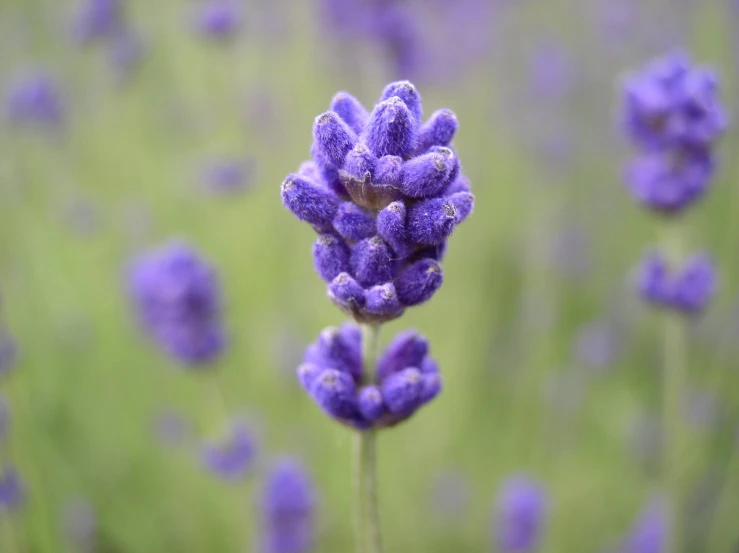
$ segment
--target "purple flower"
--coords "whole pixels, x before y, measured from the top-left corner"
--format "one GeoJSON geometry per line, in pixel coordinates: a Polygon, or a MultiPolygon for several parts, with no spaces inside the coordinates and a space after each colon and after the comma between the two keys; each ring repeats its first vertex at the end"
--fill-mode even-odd
{"type": "Polygon", "coordinates": [[[252,160],[248,160],[228,158],[210,160],[204,163],[200,170],[199,179],[199,183],[201,188],[216,195],[232,196],[244,191],[248,187],[252,180],[254,175],[254,168],[252,160]]]}
{"type": "Polygon", "coordinates": [[[629,189],[636,200],[654,211],[675,215],[699,199],[709,187],[714,171],[713,148],[727,126],[728,118],[718,94],[718,82],[714,72],[705,68],[691,66],[689,59],[681,53],[673,53],[650,63],[641,71],[628,78],[624,86],[623,101],[623,120],[626,134],[641,154],[627,166],[625,176],[629,189]]]}
{"type": "Polygon", "coordinates": [[[6,465],[4,469],[0,469],[0,515],[5,511],[11,511],[17,509],[23,502],[25,498],[25,490],[22,482],[16,470],[12,467],[6,465]]]}
{"type": "Polygon", "coordinates": [[[295,459],[285,458],[278,461],[268,472],[261,496],[261,550],[265,553],[306,553],[313,549],[315,541],[315,511],[317,499],[314,485],[302,464],[295,459]]]}
{"type": "Polygon", "coordinates": [[[437,110],[424,122],[421,96],[409,81],[397,81],[386,86],[377,105],[370,113],[350,94],[341,91],[333,98],[330,110],[318,116],[314,124],[313,158],[284,180],[281,191],[284,205],[300,219],[307,222],[321,235],[313,248],[316,271],[328,284],[329,298],[358,322],[381,323],[400,316],[406,307],[426,302],[442,284],[443,274],[439,261],[447,240],[456,228],[473,210],[474,200],[451,143],[459,123],[450,110],[437,110]]]}
{"type": "Polygon", "coordinates": [[[635,522],[624,541],[619,551],[621,553],[665,553],[666,549],[668,526],[668,521],[666,517],[666,506],[664,501],[660,499],[655,499],[648,505],[635,522]]]}
{"type": "Polygon", "coordinates": [[[234,38],[241,28],[243,16],[241,8],[238,3],[233,0],[204,0],[197,8],[194,14],[193,21],[193,27],[199,34],[205,38],[222,41],[228,40],[234,38]]]}
{"type": "Polygon", "coordinates": [[[505,481],[498,495],[496,506],[494,529],[494,540],[497,553],[527,553],[535,550],[541,541],[546,521],[548,508],[545,493],[539,484],[525,476],[518,475],[511,477],[505,481]]]}
{"type": "Polygon", "coordinates": [[[438,366],[428,353],[428,341],[414,330],[407,330],[396,336],[379,358],[374,381],[370,380],[362,361],[362,339],[360,329],[352,323],[346,323],[339,328],[328,328],[321,332],[318,339],[305,350],[304,363],[298,367],[298,378],[301,384],[321,409],[333,418],[344,424],[361,430],[393,426],[407,419],[422,406],[428,403],[441,392],[442,386],[438,366]]]}
{"type": "Polygon", "coordinates": [[[145,48],[141,36],[134,32],[128,29],[122,29],[110,38],[106,45],[107,51],[107,58],[115,79],[119,83],[123,83],[131,76],[139,65],[145,53],[145,48]]]}
{"type": "Polygon", "coordinates": [[[51,128],[59,127],[63,123],[64,113],[64,107],[60,91],[55,81],[45,74],[41,73],[35,73],[16,80],[11,85],[6,98],[6,108],[9,119],[14,123],[20,126],[35,126],[51,128]]]}
{"type": "Polygon", "coordinates": [[[579,327],[574,344],[575,356],[579,364],[593,369],[602,370],[609,368],[614,363],[620,352],[622,337],[614,324],[607,321],[593,321],[579,327]]]}
{"type": "Polygon", "coordinates": [[[123,24],[122,0],[82,0],[79,5],[74,20],[74,31],[75,37],[79,42],[86,43],[96,40],[106,39],[116,34],[123,24]]]}
{"type": "Polygon", "coordinates": [[[207,469],[224,480],[233,481],[239,480],[249,473],[253,466],[257,455],[257,448],[256,441],[252,433],[242,420],[234,420],[228,430],[229,434],[223,442],[217,443],[205,443],[202,448],[202,460],[207,469]]]}
{"type": "Polygon", "coordinates": [[[705,254],[697,254],[693,256],[677,271],[671,271],[666,260],[660,253],[654,252],[645,257],[640,266],[637,283],[639,292],[643,299],[654,306],[673,310],[688,315],[696,315],[702,312],[715,293],[717,280],[715,267],[710,257],[705,254]]]}
{"type": "Polygon", "coordinates": [[[221,296],[220,287],[215,270],[202,259],[198,253],[183,243],[174,242],[142,255],[133,264],[129,272],[129,290],[141,324],[151,337],[171,356],[182,363],[189,366],[204,365],[214,361],[223,351],[226,341],[221,320],[221,296]]]}

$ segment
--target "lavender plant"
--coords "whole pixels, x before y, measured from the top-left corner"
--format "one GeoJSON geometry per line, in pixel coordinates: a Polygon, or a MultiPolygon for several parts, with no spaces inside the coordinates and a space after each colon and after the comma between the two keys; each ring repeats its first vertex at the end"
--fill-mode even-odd
{"type": "Polygon", "coordinates": [[[357,550],[375,553],[383,551],[377,502],[376,454],[376,430],[401,423],[441,392],[442,384],[437,363],[429,354],[428,341],[412,329],[399,334],[378,359],[380,325],[401,316],[406,308],[427,302],[443,283],[442,260],[450,234],[471,212],[475,201],[451,143],[459,124],[450,110],[438,110],[423,122],[422,102],[416,87],[406,80],[388,84],[375,108],[369,113],[356,98],[345,92],[336,94],[328,111],[314,119],[312,158],[284,180],[281,188],[282,202],[295,216],[311,225],[318,236],[313,248],[314,266],[320,277],[327,282],[328,297],[355,322],[324,330],[306,351],[297,378],[312,398],[328,415],[356,431],[357,550]]]}
{"type": "Polygon", "coordinates": [[[498,553],[529,553],[537,550],[542,539],[547,516],[547,501],[544,490],[538,483],[523,475],[515,475],[505,481],[499,493],[495,508],[494,531],[493,540],[495,544],[494,550],[498,553]]]}
{"type": "Polygon", "coordinates": [[[719,98],[717,76],[707,68],[693,66],[685,54],[673,53],[654,61],[627,79],[624,87],[623,118],[626,135],[640,153],[626,168],[625,177],[632,196],[649,210],[662,217],[666,228],[662,251],[651,252],[641,263],[638,281],[639,292],[645,301],[665,311],[664,347],[663,470],[668,496],[668,550],[677,553],[683,551],[681,530],[683,501],[681,458],[686,452],[681,430],[684,424],[681,409],[687,382],[687,322],[690,317],[700,314],[706,307],[716,288],[716,272],[712,260],[705,254],[698,254],[686,259],[682,247],[682,215],[705,194],[712,182],[715,170],[715,145],[727,125],[727,115],[719,98]]]}

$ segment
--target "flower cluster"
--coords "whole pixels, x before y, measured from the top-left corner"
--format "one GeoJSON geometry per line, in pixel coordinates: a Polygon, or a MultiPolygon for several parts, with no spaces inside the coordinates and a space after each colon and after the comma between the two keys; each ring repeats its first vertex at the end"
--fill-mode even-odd
{"type": "Polygon", "coordinates": [[[7,116],[12,123],[24,127],[57,128],[63,124],[65,112],[65,108],[61,93],[56,83],[48,74],[37,72],[20,78],[12,83],[6,97],[5,105],[7,116]]]}
{"type": "Polygon", "coordinates": [[[710,257],[705,254],[697,254],[691,257],[679,270],[671,272],[667,260],[659,252],[652,252],[642,262],[639,273],[638,284],[639,291],[644,300],[656,306],[673,310],[689,315],[701,313],[715,293],[716,285],[716,271],[710,257]]]}
{"type": "Polygon", "coordinates": [[[25,496],[25,491],[18,473],[9,463],[9,460],[4,458],[4,447],[9,437],[10,429],[10,411],[7,404],[1,395],[0,397],[0,466],[4,466],[4,469],[0,469],[0,512],[13,510],[21,504],[25,496]]]}
{"type": "Polygon", "coordinates": [[[317,499],[313,483],[302,465],[298,461],[286,458],[277,462],[267,474],[261,500],[262,519],[261,524],[262,532],[260,550],[266,553],[304,553],[311,550],[315,541],[315,517],[314,513],[317,499]]]}
{"type": "Polygon", "coordinates": [[[207,469],[225,480],[236,481],[241,479],[248,474],[255,464],[257,453],[257,444],[250,430],[243,421],[237,419],[230,423],[228,436],[221,442],[206,442],[202,448],[202,460],[207,469]]]}
{"type": "Polygon", "coordinates": [[[144,329],[174,358],[187,365],[202,365],[213,361],[222,353],[226,342],[221,320],[221,299],[219,282],[215,270],[193,250],[183,243],[172,243],[143,255],[134,262],[129,274],[129,290],[137,311],[138,317],[144,329]]]}
{"type": "Polygon", "coordinates": [[[504,484],[500,491],[497,499],[494,528],[494,541],[496,545],[495,551],[502,553],[525,553],[535,551],[541,541],[547,516],[547,502],[544,491],[538,483],[524,476],[517,475],[509,478],[504,484]]]}
{"type": "MultiPolygon", "coordinates": [[[[718,96],[717,79],[713,72],[701,67],[693,67],[683,54],[674,53],[649,64],[627,81],[624,91],[624,117],[626,134],[643,153],[627,167],[626,178],[634,197],[653,211],[668,215],[678,215],[702,196],[713,178],[715,165],[714,146],[727,125],[727,116],[718,96]]],[[[701,313],[713,295],[716,287],[716,273],[712,260],[706,254],[696,254],[684,263],[680,270],[670,270],[670,265],[678,260],[669,260],[660,252],[652,252],[643,259],[639,270],[638,287],[641,296],[650,304],[688,315],[701,313]]]]}
{"type": "Polygon", "coordinates": [[[718,96],[717,78],[711,70],[701,67],[692,67],[688,58],[678,52],[650,63],[645,69],[626,80],[624,92],[624,123],[626,132],[632,143],[642,152],[626,169],[626,179],[633,196],[641,203],[654,211],[666,214],[677,214],[701,197],[710,183],[715,167],[713,147],[727,126],[727,116],[718,96]]]}
{"type": "Polygon", "coordinates": [[[303,362],[298,369],[298,376],[302,385],[320,407],[329,415],[344,424],[360,430],[393,426],[407,419],[419,408],[429,402],[441,392],[442,384],[437,363],[429,354],[428,341],[416,331],[407,330],[397,335],[378,360],[376,372],[373,379],[369,373],[372,367],[364,367],[362,360],[362,335],[360,329],[352,323],[346,323],[339,328],[324,329],[316,341],[307,348],[303,362]]]}
{"type": "Polygon", "coordinates": [[[313,247],[315,269],[328,284],[329,298],[357,321],[377,324],[400,316],[405,308],[427,301],[442,284],[443,274],[440,263],[446,248],[446,241],[453,231],[473,210],[474,199],[451,143],[457,128],[456,116],[447,109],[436,111],[423,123],[420,95],[410,82],[400,81],[386,86],[379,102],[370,114],[351,94],[340,92],[334,97],[329,110],[316,118],[313,131],[312,159],[286,178],[281,187],[282,201],[299,219],[309,222],[319,235],[313,247]]]}

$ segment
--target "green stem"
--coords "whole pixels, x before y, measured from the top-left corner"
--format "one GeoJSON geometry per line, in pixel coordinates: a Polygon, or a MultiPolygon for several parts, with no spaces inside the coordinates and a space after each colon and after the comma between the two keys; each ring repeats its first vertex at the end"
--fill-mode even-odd
{"type": "MultiPolygon", "coordinates": [[[[667,312],[664,327],[663,419],[663,468],[664,486],[668,497],[669,537],[667,551],[671,553],[682,553],[684,548],[682,531],[683,525],[683,499],[681,461],[681,456],[685,452],[683,431],[684,425],[682,404],[687,382],[687,322],[681,314],[674,312],[667,312]]],[[[679,222],[674,222],[667,230],[664,242],[669,261],[675,266],[681,261],[681,236],[679,222]]]]}
{"type": "MultiPolygon", "coordinates": [[[[355,481],[356,513],[356,534],[357,553],[383,553],[378,502],[376,447],[377,434],[374,430],[356,432],[355,455],[355,468],[354,475],[355,481]]],[[[374,381],[380,327],[376,325],[362,325],[363,343],[363,364],[366,382],[374,381]]]]}

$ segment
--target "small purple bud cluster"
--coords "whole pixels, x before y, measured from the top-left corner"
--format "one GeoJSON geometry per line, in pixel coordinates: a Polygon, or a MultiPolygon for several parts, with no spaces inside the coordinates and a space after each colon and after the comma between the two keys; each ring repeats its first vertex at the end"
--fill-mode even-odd
{"type": "Polygon", "coordinates": [[[688,259],[679,270],[671,272],[666,259],[659,252],[653,252],[645,257],[641,264],[638,279],[638,286],[641,296],[652,305],[673,310],[688,315],[696,315],[701,313],[715,293],[717,276],[714,265],[710,257],[705,254],[697,254],[688,259]]]}
{"type": "Polygon", "coordinates": [[[208,470],[225,480],[236,481],[243,479],[253,467],[257,457],[257,446],[251,431],[242,420],[235,420],[230,424],[229,433],[225,441],[218,443],[205,443],[202,448],[202,462],[208,470]]]}
{"type": "Polygon", "coordinates": [[[639,516],[618,550],[621,553],[662,553],[666,551],[668,532],[668,522],[666,514],[666,506],[664,500],[658,498],[652,501],[639,516]]]}
{"type": "Polygon", "coordinates": [[[17,472],[9,463],[5,455],[5,447],[9,437],[10,427],[10,411],[6,402],[2,396],[0,396],[0,466],[3,467],[0,471],[0,516],[5,511],[10,511],[19,507],[25,497],[25,491],[20,478],[17,472]]]}
{"type": "MultiPolygon", "coordinates": [[[[626,179],[635,199],[656,213],[673,216],[681,214],[704,194],[713,179],[715,165],[713,148],[729,122],[719,97],[717,76],[704,67],[693,67],[687,57],[677,52],[652,62],[626,82],[624,93],[624,118],[626,132],[631,142],[643,152],[626,170],[626,179]]],[[[704,254],[696,254],[686,261],[680,270],[671,271],[666,257],[657,251],[644,257],[639,271],[638,288],[643,299],[653,305],[688,315],[700,314],[713,296],[716,286],[716,270],[710,257],[704,254]]]]}
{"type": "Polygon", "coordinates": [[[328,328],[323,330],[316,341],[306,349],[304,360],[297,370],[301,384],[323,411],[340,422],[356,429],[363,430],[393,426],[409,418],[414,412],[437,396],[443,387],[437,363],[429,354],[429,345],[426,339],[414,330],[407,330],[397,335],[378,360],[376,373],[373,379],[367,374],[370,369],[362,365],[362,335],[360,329],[352,323],[346,323],[339,328],[328,328]]]}
{"type": "Polygon", "coordinates": [[[542,538],[547,517],[548,507],[545,492],[538,483],[524,476],[512,476],[504,483],[497,497],[494,525],[494,534],[495,552],[500,553],[529,553],[537,550],[542,538]]]}
{"type": "Polygon", "coordinates": [[[39,72],[24,76],[11,83],[5,102],[6,115],[11,122],[20,127],[36,127],[50,129],[55,129],[63,125],[65,112],[62,96],[57,83],[47,74],[39,72]]]}
{"type": "Polygon", "coordinates": [[[194,30],[205,39],[224,42],[233,39],[242,27],[243,17],[241,6],[234,0],[206,0],[198,5],[193,15],[192,25],[194,30]]]}
{"type": "Polygon", "coordinates": [[[313,483],[305,469],[297,460],[285,458],[279,461],[271,469],[267,475],[261,498],[261,526],[262,532],[259,550],[265,553],[306,553],[312,550],[315,542],[315,511],[317,499],[313,483]]]}
{"type": "Polygon", "coordinates": [[[226,341],[221,320],[221,300],[220,287],[215,270],[187,245],[180,243],[171,243],[143,255],[134,262],[129,274],[129,291],[142,326],[159,345],[176,360],[189,366],[201,366],[213,361],[223,352],[226,341]]]}
{"type": "Polygon", "coordinates": [[[687,57],[678,52],[649,63],[642,71],[635,74],[626,81],[624,89],[624,123],[627,136],[641,153],[626,169],[626,179],[632,194],[637,201],[656,212],[669,215],[677,214],[703,196],[711,181],[715,167],[713,147],[727,126],[728,120],[718,94],[718,81],[713,71],[703,67],[693,67],[687,57]]]}
{"type": "Polygon", "coordinates": [[[443,282],[443,272],[440,263],[445,251],[447,238],[473,210],[474,198],[451,143],[458,126],[456,116],[447,109],[436,111],[423,123],[420,94],[409,81],[388,84],[372,112],[368,113],[358,100],[346,92],[340,92],[332,99],[330,110],[316,117],[313,133],[312,159],[286,178],[281,187],[283,204],[300,219],[309,223],[319,235],[313,247],[315,269],[328,284],[328,294],[333,302],[358,322],[377,324],[399,317],[406,308],[428,301],[443,282]]]}

